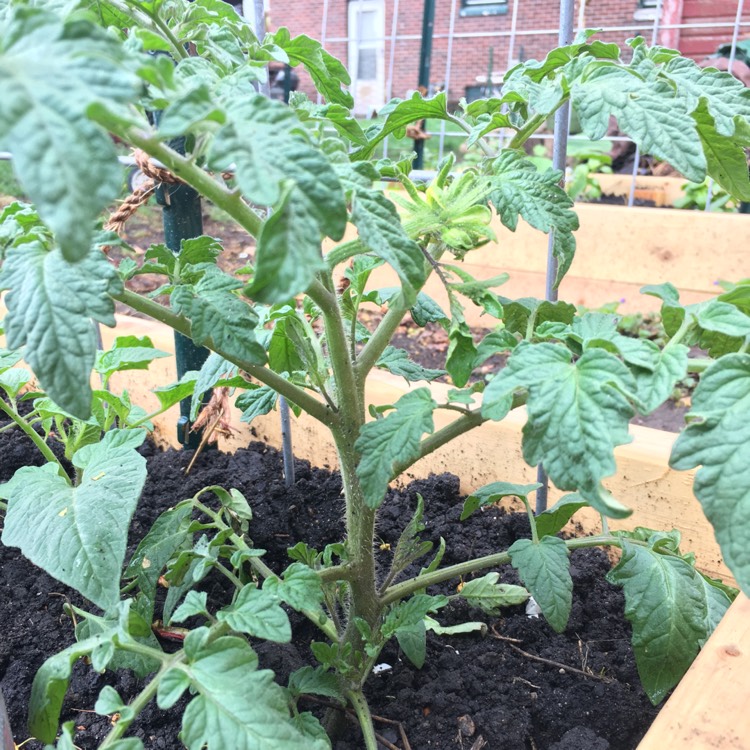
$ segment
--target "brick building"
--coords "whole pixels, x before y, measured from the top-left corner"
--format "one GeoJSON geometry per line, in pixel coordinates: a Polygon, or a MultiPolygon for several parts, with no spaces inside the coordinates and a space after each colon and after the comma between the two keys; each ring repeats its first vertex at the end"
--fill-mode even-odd
{"type": "MultiPolygon", "coordinates": [[[[287,26],[293,34],[304,33],[321,40],[332,54],[343,60],[353,77],[352,89],[358,111],[364,113],[380,107],[391,96],[403,97],[417,84],[424,0],[266,0],[269,29],[287,26]]],[[[560,0],[436,0],[430,83],[434,90],[447,87],[451,103],[481,90],[490,67],[498,78],[513,61],[542,57],[556,44],[560,0]]],[[[731,41],[738,0],[662,0],[658,39],[662,45],[679,48],[683,53],[699,60],[714,52],[720,44],[731,41]]],[[[640,34],[651,39],[658,0],[582,0],[576,0],[576,27],[608,29],[599,38],[622,44],[626,38],[640,34]]],[[[740,39],[750,35],[750,7],[743,13],[740,39]]],[[[302,76],[301,89],[310,92],[310,83],[302,76]]]]}

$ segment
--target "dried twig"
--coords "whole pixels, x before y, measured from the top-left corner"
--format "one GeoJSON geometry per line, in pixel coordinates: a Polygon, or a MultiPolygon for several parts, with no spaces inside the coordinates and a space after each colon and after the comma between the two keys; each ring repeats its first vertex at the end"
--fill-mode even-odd
{"type": "Polygon", "coordinates": [[[599,680],[606,683],[612,682],[612,679],[603,675],[598,675],[592,672],[583,670],[567,665],[563,663],[548,659],[532,654],[523,650],[512,643],[508,643],[509,647],[525,657],[560,669],[587,677],[599,680]]]}

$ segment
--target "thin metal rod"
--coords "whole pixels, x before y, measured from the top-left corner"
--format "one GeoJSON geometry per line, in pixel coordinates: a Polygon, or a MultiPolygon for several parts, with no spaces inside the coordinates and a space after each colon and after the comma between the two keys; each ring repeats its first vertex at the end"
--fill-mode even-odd
{"type": "Polygon", "coordinates": [[[295,476],[294,459],[292,445],[290,410],[287,401],[283,396],[279,396],[279,407],[281,426],[283,467],[284,474],[285,486],[289,487],[293,485],[295,481],[295,476]]]}
{"type": "MultiPolygon", "coordinates": [[[[393,82],[395,63],[395,53],[398,37],[399,0],[394,0],[391,28],[389,58],[388,72],[386,83],[386,101],[390,101],[393,97],[393,82]]],[[[385,137],[383,144],[383,158],[388,158],[388,153],[389,137],[385,137]]]]}
{"type": "MultiPolygon", "coordinates": [[[[446,97],[450,100],[450,84],[452,68],[452,61],[455,20],[457,8],[457,0],[452,0],[451,5],[447,48],[446,53],[446,65],[444,87],[446,93],[446,97]]],[[[446,124],[445,120],[441,120],[440,130],[438,162],[442,160],[444,153],[444,148],[446,128],[446,124]]]]}
{"type": "MultiPolygon", "coordinates": [[[[325,48],[329,41],[335,41],[327,39],[328,18],[329,12],[329,0],[323,0],[321,31],[321,43],[325,48]]],[[[318,91],[317,96],[317,103],[321,104],[323,100],[322,94],[318,91]]],[[[348,39],[344,40],[348,43],[348,39]]],[[[351,66],[347,65],[347,69],[351,66]]]]}
{"type": "MultiPolygon", "coordinates": [[[[568,102],[555,112],[554,127],[553,168],[565,172],[570,119],[570,108],[568,102]]],[[[560,25],[558,39],[558,46],[565,46],[572,42],[574,34],[574,0],[560,0],[560,25]]],[[[545,300],[556,301],[558,297],[557,290],[554,285],[558,269],[558,264],[554,254],[554,236],[550,232],[548,244],[545,300]]],[[[536,494],[536,513],[542,513],[547,507],[549,480],[541,464],[537,468],[537,481],[541,485],[536,494]]]]}

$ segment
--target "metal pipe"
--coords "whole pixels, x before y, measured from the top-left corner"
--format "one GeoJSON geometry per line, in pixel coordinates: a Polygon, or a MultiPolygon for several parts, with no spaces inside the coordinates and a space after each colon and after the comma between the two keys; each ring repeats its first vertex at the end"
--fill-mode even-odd
{"type": "MultiPolygon", "coordinates": [[[[457,8],[457,0],[452,0],[450,10],[449,33],[446,54],[446,66],[444,86],[447,99],[450,99],[450,82],[452,69],[453,35],[455,27],[455,20],[457,8]]],[[[446,122],[441,120],[439,143],[439,150],[438,159],[440,162],[443,158],[446,127],[446,122]]]]}
{"type": "Polygon", "coordinates": [[[280,395],[279,400],[279,407],[281,427],[283,467],[285,486],[290,487],[295,483],[295,474],[294,459],[292,447],[292,437],[289,405],[284,397],[280,395]]]}
{"type": "MultiPolygon", "coordinates": [[[[393,13],[392,17],[390,43],[389,60],[388,73],[386,83],[386,101],[390,101],[393,97],[393,79],[395,63],[395,52],[398,35],[397,31],[398,27],[399,5],[399,0],[394,0],[393,13]]],[[[385,137],[383,144],[383,158],[388,158],[388,149],[389,137],[385,137]]]]}
{"type": "MultiPolygon", "coordinates": [[[[425,94],[429,92],[431,63],[435,10],[435,0],[424,0],[419,68],[418,79],[418,86],[425,94]]],[[[416,154],[413,165],[415,169],[422,169],[424,161],[424,139],[418,138],[413,141],[416,154]]],[[[420,129],[424,130],[424,120],[420,124],[420,129]]]]}

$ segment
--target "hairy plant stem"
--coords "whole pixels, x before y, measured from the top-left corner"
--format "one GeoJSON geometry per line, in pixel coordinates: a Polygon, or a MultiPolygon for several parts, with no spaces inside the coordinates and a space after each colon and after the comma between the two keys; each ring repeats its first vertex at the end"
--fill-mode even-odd
{"type": "Polygon", "coordinates": [[[365,697],[361,691],[347,691],[346,696],[353,708],[358,718],[363,735],[364,746],[365,750],[378,750],[378,744],[374,728],[372,716],[367,702],[365,697]]]}
{"type": "MultiPolygon", "coordinates": [[[[166,661],[163,661],[159,670],[144,688],[129,705],[133,712],[133,719],[139,714],[156,694],[162,676],[170,669],[184,660],[184,652],[181,651],[173,657],[166,661]]],[[[111,747],[122,737],[132,722],[123,720],[116,722],[99,747],[99,750],[106,750],[111,747]]]]}
{"type": "MultiPolygon", "coordinates": [[[[420,576],[399,583],[385,592],[380,601],[382,606],[390,605],[422,589],[487,568],[507,564],[511,561],[508,552],[504,551],[460,563],[420,576]]],[[[614,535],[598,535],[594,536],[564,540],[569,550],[601,546],[621,546],[621,539],[614,535]]],[[[627,540],[637,544],[639,540],[627,540]]]]}
{"type": "MultiPolygon", "coordinates": [[[[322,619],[320,611],[303,609],[299,612],[306,617],[334,642],[338,641],[338,633],[332,622],[327,618],[322,619]]],[[[194,498],[192,502],[195,508],[209,517],[219,530],[227,530],[231,528],[225,523],[220,514],[194,498]]],[[[256,574],[264,579],[273,578],[278,578],[278,575],[259,558],[250,556],[248,563],[256,574]]],[[[229,540],[240,550],[247,550],[251,549],[243,537],[233,531],[229,536],[229,540]]],[[[236,584],[239,588],[243,586],[242,582],[236,579],[236,584]]]]}
{"type": "MultiPolygon", "coordinates": [[[[214,345],[214,351],[243,370],[256,379],[272,388],[292,403],[297,405],[323,424],[330,425],[334,414],[331,409],[301,388],[293,384],[269,368],[247,362],[214,345]]],[[[156,320],[167,325],[186,336],[191,338],[191,326],[187,319],[174,313],[164,306],[135,293],[126,290],[113,297],[139,312],[143,313],[156,320]]]]}
{"type": "Polygon", "coordinates": [[[157,160],[172,173],[228,214],[253,237],[257,237],[263,224],[263,220],[243,199],[240,193],[223,185],[190,159],[165,145],[155,133],[131,124],[124,124],[117,116],[98,108],[90,113],[90,118],[124,141],[141,149],[151,157],[157,160]]]}
{"type": "Polygon", "coordinates": [[[0,399],[0,411],[4,412],[29,438],[46,459],[57,466],[58,474],[70,484],[71,482],[70,478],[60,462],[41,436],[13,409],[5,403],[4,399],[0,399]]]}

